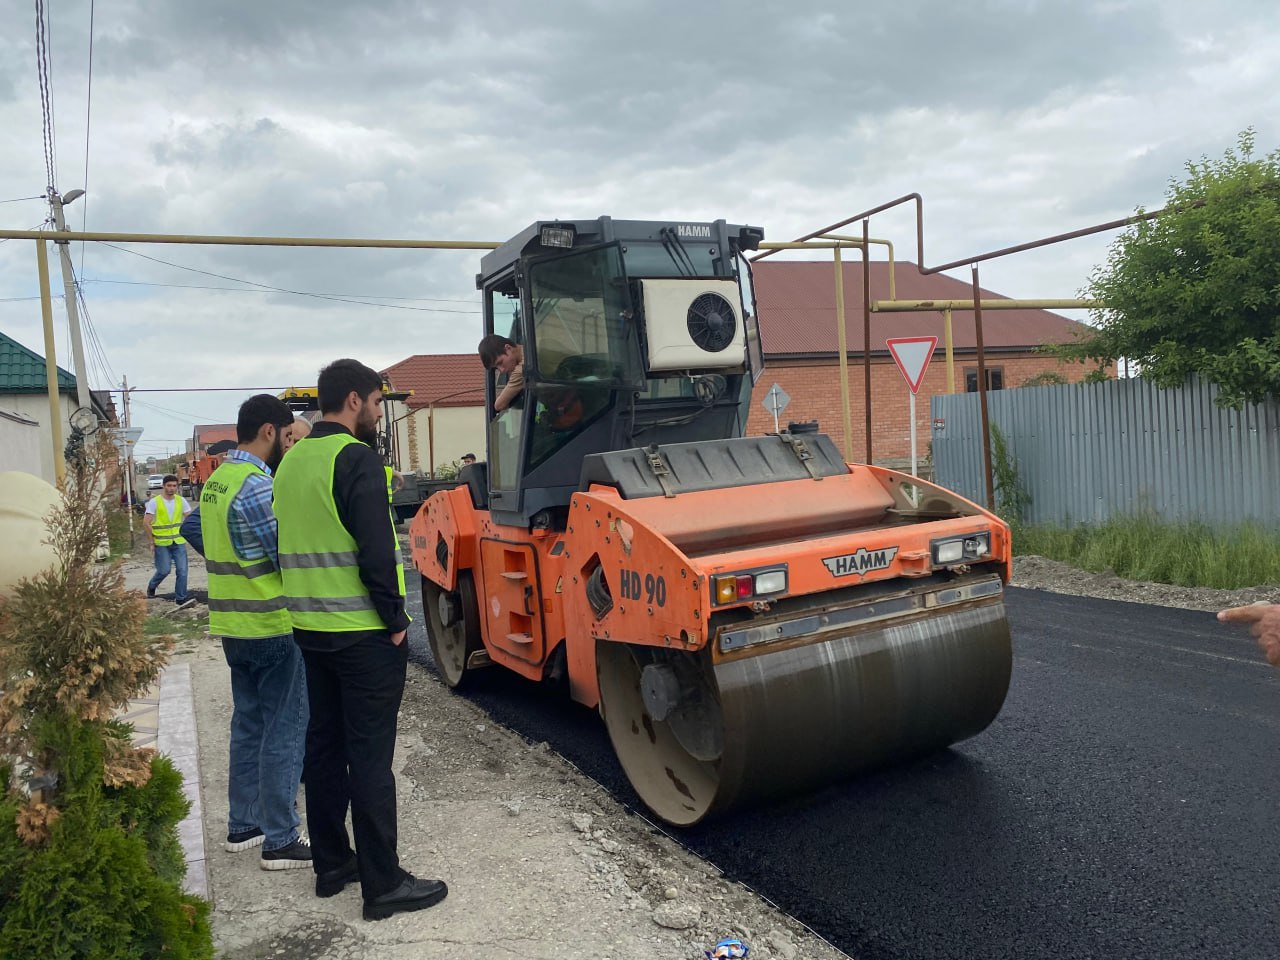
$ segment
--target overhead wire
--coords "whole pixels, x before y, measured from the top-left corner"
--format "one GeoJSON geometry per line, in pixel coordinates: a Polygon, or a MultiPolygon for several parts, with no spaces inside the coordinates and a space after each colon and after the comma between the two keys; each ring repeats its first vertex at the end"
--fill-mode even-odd
{"type": "MultiPolygon", "coordinates": [[[[109,284],[233,292],[256,293],[267,293],[278,292],[273,289],[262,290],[233,287],[136,281],[102,278],[85,278],[81,282],[88,284],[104,283],[109,284]]],[[[361,298],[365,299],[431,302],[462,303],[479,305],[478,301],[472,299],[458,298],[412,297],[371,294],[311,294],[310,295],[337,297],[344,299],[361,298]]]]}
{"type": "MultiPolygon", "coordinates": [[[[31,233],[34,230],[38,230],[43,229],[51,223],[52,218],[46,215],[46,218],[38,223],[27,228],[27,233],[31,233]]],[[[4,239],[0,239],[0,243],[7,243],[13,239],[13,237],[5,237],[4,239]]],[[[14,297],[14,300],[28,300],[28,297],[14,297]]],[[[40,300],[40,297],[36,297],[35,300],[40,300]]],[[[40,200],[44,200],[44,197],[40,197],[40,200]]]]}
{"type": "MultiPolygon", "coordinates": [[[[84,192],[82,210],[82,232],[85,232],[87,225],[87,209],[89,201],[89,169],[92,91],[95,0],[90,0],[88,66],[86,105],[85,145],[84,175],[82,188],[84,192]]],[[[81,240],[80,251],[80,273],[84,273],[85,242],[81,240]]]]}
{"type": "Polygon", "coordinates": [[[46,196],[35,196],[31,197],[23,197],[1,200],[0,203],[8,203],[39,200],[46,200],[46,196]]]}
{"type": "Polygon", "coordinates": [[[56,189],[56,131],[54,115],[47,21],[48,17],[44,0],[36,0],[35,6],[36,18],[36,49],[38,80],[41,100],[43,145],[47,179],[47,188],[50,192],[56,189]]]}
{"type": "Polygon", "coordinates": [[[173,417],[177,417],[192,423],[203,421],[211,422],[223,422],[216,418],[201,414],[180,411],[134,397],[131,400],[131,404],[139,405],[173,417]]]}
{"type": "Polygon", "coordinates": [[[369,300],[295,290],[262,283],[176,263],[128,249],[105,241],[98,241],[104,246],[144,259],[179,269],[259,288],[264,291],[274,292],[357,305],[363,305],[420,312],[429,312],[463,314],[473,314],[479,311],[459,310],[439,308],[418,307],[392,303],[379,303],[369,300]]]}
{"type": "Polygon", "coordinates": [[[77,279],[76,286],[77,297],[81,307],[85,330],[92,348],[96,353],[105,374],[101,381],[110,384],[116,382],[117,378],[106,355],[105,347],[102,343],[91,317],[88,306],[81,287],[81,282],[77,279]]]}

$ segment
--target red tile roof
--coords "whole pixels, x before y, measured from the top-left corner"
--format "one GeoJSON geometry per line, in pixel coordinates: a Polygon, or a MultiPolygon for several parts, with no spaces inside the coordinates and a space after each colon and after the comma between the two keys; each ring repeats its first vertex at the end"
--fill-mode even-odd
{"type": "Polygon", "coordinates": [[[395,390],[412,390],[413,394],[406,403],[412,409],[424,408],[433,403],[437,407],[481,406],[484,402],[485,371],[477,353],[461,354],[414,355],[380,371],[395,390]]]}
{"type": "MultiPolygon", "coordinates": [[[[766,357],[831,355],[837,352],[834,272],[832,262],[764,260],[753,265],[754,286],[760,320],[762,346],[766,357]]],[[[1045,310],[1021,309],[983,312],[984,349],[989,350],[1028,350],[1047,343],[1069,342],[1085,325],[1045,310]]],[[[972,300],[971,284],[940,274],[922,276],[913,262],[895,262],[895,295],[898,300],[972,300]]],[[[942,314],[937,311],[871,314],[872,353],[887,353],[886,338],[935,335],[942,339],[942,314]]],[[[863,302],[862,263],[845,261],[843,272],[847,349],[854,354],[863,351],[863,302]]],[[[974,312],[952,311],[953,342],[956,350],[975,350],[974,312]]],[[[889,264],[885,261],[870,262],[871,300],[889,300],[889,264]]],[[[1002,299],[1001,295],[983,289],[982,299],[1002,299]]]]}

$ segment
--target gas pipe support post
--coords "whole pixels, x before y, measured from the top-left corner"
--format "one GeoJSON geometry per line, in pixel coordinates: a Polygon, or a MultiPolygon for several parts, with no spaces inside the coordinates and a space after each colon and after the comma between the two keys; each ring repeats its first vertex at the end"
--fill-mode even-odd
{"type": "Polygon", "coordinates": [[[977,373],[981,426],[986,504],[988,510],[995,511],[995,504],[990,435],[982,315],[982,305],[979,279],[978,264],[971,264],[975,323],[975,335],[977,358],[977,373]]]}
{"type": "Polygon", "coordinates": [[[833,257],[835,276],[835,289],[838,353],[844,437],[844,454],[847,461],[853,461],[853,449],[850,390],[848,375],[847,341],[843,277],[843,267],[841,249],[838,245],[833,248],[833,257]]]}
{"type": "Polygon", "coordinates": [[[946,367],[946,389],[948,394],[955,394],[954,353],[951,307],[943,309],[944,347],[946,367]]]}
{"type": "Polygon", "coordinates": [[[50,425],[54,471],[57,485],[61,491],[65,486],[65,460],[62,437],[60,408],[49,274],[47,259],[47,242],[41,235],[35,240],[38,264],[38,276],[45,347],[45,363],[50,412],[50,425]]]}
{"type": "Polygon", "coordinates": [[[862,220],[863,232],[862,260],[863,272],[864,358],[863,362],[864,374],[865,440],[865,462],[870,465],[873,461],[872,442],[872,418],[871,405],[872,401],[870,349],[871,337],[871,309],[869,271],[869,217],[862,220]]]}

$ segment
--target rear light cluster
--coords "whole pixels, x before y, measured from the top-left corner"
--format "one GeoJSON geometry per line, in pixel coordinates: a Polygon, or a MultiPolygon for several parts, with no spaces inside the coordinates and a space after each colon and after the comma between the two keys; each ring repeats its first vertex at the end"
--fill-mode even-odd
{"type": "Polygon", "coordinates": [[[746,573],[715,575],[712,579],[715,603],[722,604],[775,595],[785,592],[787,587],[787,569],[783,567],[746,573]]]}

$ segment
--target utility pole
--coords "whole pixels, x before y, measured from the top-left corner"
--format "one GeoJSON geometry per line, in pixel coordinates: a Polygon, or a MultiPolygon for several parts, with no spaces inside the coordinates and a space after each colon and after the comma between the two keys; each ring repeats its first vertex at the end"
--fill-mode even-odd
{"type": "MultiPolygon", "coordinates": [[[[125,467],[126,481],[126,502],[130,536],[130,546],[134,546],[133,507],[133,478],[134,468],[132,450],[132,444],[126,446],[126,463],[125,467]]],[[[129,392],[127,381],[127,376],[123,376],[122,386],[122,399],[125,427],[130,427],[129,392]]]]}
{"type": "MultiPolygon", "coordinates": [[[[69,248],[69,240],[54,240],[60,256],[66,306],[69,323],[74,366],[77,385],[77,400],[80,407],[92,409],[92,404],[79,320],[76,289],[69,248]]],[[[67,229],[64,216],[64,205],[72,202],[84,194],[82,190],[71,190],[64,199],[50,187],[48,197],[53,213],[57,231],[64,233],[67,229]]]]}

